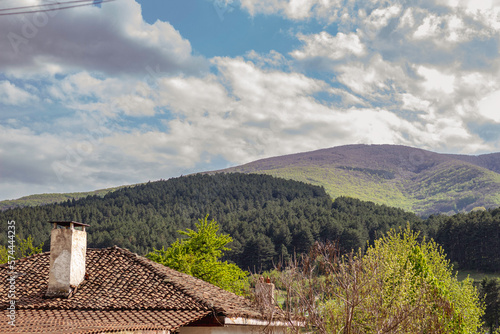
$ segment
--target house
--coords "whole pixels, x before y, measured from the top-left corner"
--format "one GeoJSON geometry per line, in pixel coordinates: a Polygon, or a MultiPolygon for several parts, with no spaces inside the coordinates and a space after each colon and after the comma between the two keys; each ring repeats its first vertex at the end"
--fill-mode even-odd
{"type": "Polygon", "coordinates": [[[3,311],[0,317],[0,333],[75,333],[79,334],[102,333],[164,333],[194,334],[199,333],[223,334],[228,333],[256,333],[271,329],[275,332],[283,332],[290,324],[277,308],[270,308],[263,314],[251,301],[193,277],[176,271],[119,247],[100,249],[86,249],[86,224],[66,222],[52,222],[51,251],[17,260],[13,272],[6,263],[0,267],[1,280],[5,283],[0,286],[0,304],[3,311]]]}

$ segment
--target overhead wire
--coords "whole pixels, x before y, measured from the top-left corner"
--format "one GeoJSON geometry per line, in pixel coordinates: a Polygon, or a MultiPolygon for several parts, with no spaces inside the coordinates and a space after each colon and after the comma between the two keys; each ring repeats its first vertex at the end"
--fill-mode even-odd
{"type": "Polygon", "coordinates": [[[117,0],[98,0],[100,1],[92,0],[71,0],[73,1],[57,2],[43,4],[26,6],[7,8],[0,8],[0,16],[11,15],[26,14],[46,12],[61,10],[80,7],[94,5],[115,1],[117,0]]]}

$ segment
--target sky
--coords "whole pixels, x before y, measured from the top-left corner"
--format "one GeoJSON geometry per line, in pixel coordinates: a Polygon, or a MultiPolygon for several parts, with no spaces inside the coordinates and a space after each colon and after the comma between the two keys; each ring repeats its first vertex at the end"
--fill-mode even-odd
{"type": "Polygon", "coordinates": [[[480,154],[500,151],[500,0],[207,0],[117,0],[89,6],[33,13],[13,14],[12,8],[27,6],[32,10],[63,7],[65,0],[0,0],[0,200],[42,193],[88,191],[121,185],[139,183],[239,165],[263,158],[350,144],[390,144],[405,145],[443,153],[480,154]]]}

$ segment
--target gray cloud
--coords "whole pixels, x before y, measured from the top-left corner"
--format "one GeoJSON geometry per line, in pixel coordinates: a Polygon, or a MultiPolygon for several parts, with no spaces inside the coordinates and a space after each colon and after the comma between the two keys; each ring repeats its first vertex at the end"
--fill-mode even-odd
{"type": "Polygon", "coordinates": [[[84,69],[88,71],[97,71],[109,74],[128,74],[149,75],[157,70],[162,73],[184,73],[193,74],[208,70],[208,62],[202,57],[193,55],[189,41],[185,40],[169,23],[158,21],[151,26],[142,20],[139,4],[132,0],[122,0],[105,4],[101,8],[93,7],[84,7],[56,12],[11,16],[0,19],[0,61],[0,70],[39,71],[56,71],[84,69]]]}

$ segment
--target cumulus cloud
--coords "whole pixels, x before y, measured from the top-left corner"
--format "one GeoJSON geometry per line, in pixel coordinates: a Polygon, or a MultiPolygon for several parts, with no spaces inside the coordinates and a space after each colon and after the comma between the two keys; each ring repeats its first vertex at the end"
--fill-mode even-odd
{"type": "Polygon", "coordinates": [[[245,56],[259,67],[264,68],[288,68],[291,62],[282,54],[272,49],[269,53],[265,54],[258,53],[254,50],[250,50],[245,56]]]}
{"type": "MultiPolygon", "coordinates": [[[[233,163],[243,163],[264,157],[358,142],[371,143],[390,143],[419,146],[424,148],[441,147],[449,141],[455,143],[450,146],[462,150],[480,145],[482,139],[466,130],[458,117],[447,121],[436,115],[431,119],[416,122],[408,120],[392,111],[374,107],[350,108],[340,108],[322,103],[313,96],[319,93],[335,93],[324,81],[313,79],[297,72],[285,72],[260,68],[255,63],[239,58],[214,58],[220,76],[164,78],[161,82],[161,104],[176,111],[177,118],[171,120],[163,119],[169,131],[153,130],[116,134],[105,140],[120,151],[140,160],[153,162],[175,160],[176,164],[191,168],[204,159],[205,152],[233,163]],[[457,142],[457,136],[464,139],[457,142]]],[[[429,102],[407,94],[403,96],[405,105],[410,110],[429,108],[429,102]]],[[[376,84],[367,82],[368,89],[373,84],[377,91],[376,84]]],[[[381,72],[389,70],[380,65],[381,72]]]]}
{"type": "Polygon", "coordinates": [[[21,105],[29,103],[35,103],[38,99],[37,97],[18,87],[8,81],[4,80],[0,82],[0,104],[11,105],[21,105]]]}
{"type": "MultiPolygon", "coordinates": [[[[331,94],[337,93],[325,82],[300,73],[261,68],[254,63],[243,58],[220,57],[213,60],[218,73],[201,76],[172,76],[160,78],[157,83],[158,87],[144,83],[141,94],[150,97],[156,108],[172,110],[173,114],[156,114],[156,125],[144,127],[130,126],[127,113],[106,115],[106,113],[93,111],[104,97],[111,99],[121,96],[123,87],[112,79],[97,78],[84,72],[69,76],[56,85],[62,96],[74,96],[78,90],[82,96],[93,96],[97,101],[77,98],[81,110],[73,116],[58,119],[41,134],[15,123],[1,127],[2,153],[2,181],[7,189],[17,184],[47,191],[64,188],[64,191],[92,189],[167,177],[192,171],[209,170],[252,161],[260,158],[352,143],[390,143],[432,148],[451,141],[460,151],[481,147],[482,139],[464,129],[458,118],[447,121],[441,118],[412,122],[390,110],[374,107],[342,108],[322,102],[313,96],[320,93],[331,94]],[[102,90],[107,94],[99,95],[102,90]]],[[[408,108],[425,108],[427,104],[416,97],[405,95],[405,102],[408,108]]],[[[367,89],[379,90],[374,82],[365,82],[367,89]]],[[[382,72],[386,69],[380,59],[373,59],[382,72]]]]}
{"type": "Polygon", "coordinates": [[[335,37],[324,31],[323,31],[318,34],[306,35],[298,34],[298,39],[304,43],[304,44],[301,50],[295,50],[290,53],[292,57],[298,60],[315,59],[325,59],[334,61],[342,59],[347,56],[363,56],[366,52],[364,45],[360,41],[360,37],[352,33],[348,34],[338,33],[335,37]]]}
{"type": "Polygon", "coordinates": [[[452,74],[445,74],[440,72],[439,70],[428,68],[424,66],[418,66],[417,73],[422,76],[425,80],[421,83],[423,89],[428,91],[434,94],[450,94],[454,92],[454,88],[455,76],[452,74]]]}
{"type": "Polygon", "coordinates": [[[422,122],[425,131],[440,131],[439,128],[452,130],[431,136],[444,147],[458,149],[456,143],[472,148],[499,147],[496,143],[482,144],[480,129],[472,124],[478,119],[496,121],[489,106],[493,105],[500,84],[497,77],[500,66],[498,54],[500,1],[472,1],[448,0],[407,2],[395,1],[376,1],[360,3],[355,7],[348,3],[324,2],[319,6],[328,6],[329,20],[316,11],[314,6],[304,7],[301,15],[290,15],[288,9],[294,1],[269,2],[266,6],[260,6],[260,1],[242,5],[253,15],[266,14],[278,14],[293,20],[308,20],[313,18],[327,25],[323,32],[296,36],[303,45],[290,53],[299,63],[303,71],[320,69],[331,73],[330,80],[341,99],[337,106],[377,107],[384,108],[405,119],[422,122]],[[333,35],[327,32],[329,23],[335,23],[337,32],[333,35]],[[456,140],[451,133],[457,134],[466,140],[456,140]],[[351,52],[359,49],[359,53],[351,52]]]}
{"type": "Polygon", "coordinates": [[[490,6],[480,6],[474,1],[446,0],[411,2],[378,0],[367,2],[308,0],[241,0],[241,8],[253,15],[280,15],[300,24],[289,32],[297,41],[284,51],[249,51],[238,57],[217,57],[207,59],[193,55],[190,43],[170,23],[159,21],[150,25],[142,19],[139,6],[134,0],[121,0],[99,8],[91,7],[49,15],[14,17],[0,22],[0,30],[8,32],[0,37],[0,103],[9,108],[11,114],[36,103],[38,115],[26,114],[19,120],[0,118],[0,172],[3,192],[15,193],[16,186],[36,192],[86,190],[225,167],[266,157],[353,143],[399,144],[443,151],[473,153],[498,149],[500,82],[498,3],[492,0],[490,6]]]}
{"type": "Polygon", "coordinates": [[[405,88],[407,81],[407,72],[398,64],[394,64],[386,61],[379,55],[374,55],[366,64],[361,62],[354,62],[338,65],[337,70],[337,80],[346,86],[355,93],[368,99],[386,100],[391,98],[393,93],[405,88]]]}
{"type": "Polygon", "coordinates": [[[484,117],[488,120],[493,121],[500,124],[500,112],[499,108],[500,104],[500,89],[488,95],[481,99],[478,103],[478,113],[484,117]]]}
{"type": "MultiPolygon", "coordinates": [[[[185,40],[173,26],[167,22],[158,21],[153,24],[146,23],[142,18],[140,5],[133,0],[124,0],[108,3],[100,8],[91,6],[61,11],[24,15],[16,15],[0,21],[0,30],[4,32],[0,37],[0,70],[14,73],[68,71],[85,69],[89,71],[97,71],[109,74],[147,74],[147,66],[158,67],[164,73],[196,73],[207,70],[207,63],[204,58],[193,55],[189,41],[185,40]]],[[[17,7],[23,4],[33,5],[33,1],[24,0],[16,2],[17,7]]],[[[36,4],[44,1],[36,0],[36,4]]]]}
{"type": "MultiPolygon", "coordinates": [[[[325,2],[317,0],[294,0],[290,1],[284,0],[258,1],[246,0],[242,0],[241,3],[242,8],[247,9],[252,16],[259,13],[270,14],[283,13],[289,18],[298,20],[310,18],[315,13],[319,13],[321,8],[322,10],[328,9],[328,2],[325,2]]],[[[336,2],[340,3],[340,1],[331,1],[336,2]]]]}
{"type": "Polygon", "coordinates": [[[102,77],[98,75],[93,75],[85,71],[69,75],[59,80],[51,80],[46,83],[45,89],[52,100],[63,105],[68,109],[75,110],[97,111],[108,116],[116,116],[120,114],[137,117],[146,116],[154,116],[157,112],[155,101],[157,93],[155,89],[159,78],[151,78],[151,81],[130,77],[126,79],[114,77],[102,77]]]}

